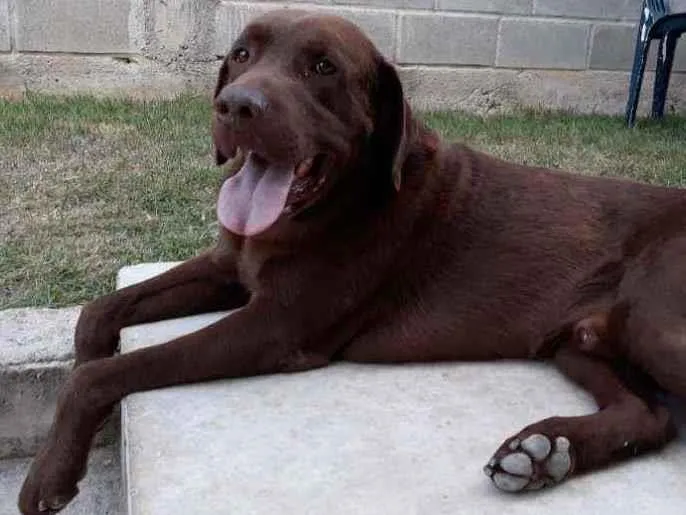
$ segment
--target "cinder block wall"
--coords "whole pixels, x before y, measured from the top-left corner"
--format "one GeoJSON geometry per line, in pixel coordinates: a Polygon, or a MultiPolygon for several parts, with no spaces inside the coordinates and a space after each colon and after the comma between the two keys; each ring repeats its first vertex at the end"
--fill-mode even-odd
{"type": "MultiPolygon", "coordinates": [[[[362,26],[386,55],[399,65],[408,96],[420,108],[461,108],[484,112],[522,105],[572,109],[584,112],[622,113],[633,54],[635,26],[642,0],[309,0],[305,2],[243,2],[212,0],[0,0],[0,95],[20,95],[28,89],[61,92],[88,92],[142,96],[171,95],[187,89],[206,91],[211,86],[219,61],[233,38],[250,18],[270,9],[286,5],[342,14],[362,26]]],[[[686,74],[676,73],[668,102],[671,109],[686,110],[686,74]]],[[[686,72],[686,41],[678,50],[676,72],[686,72]]],[[[644,98],[650,95],[652,75],[648,75],[644,98]]],[[[672,0],[673,4],[686,9],[686,0],[672,0]]]]}

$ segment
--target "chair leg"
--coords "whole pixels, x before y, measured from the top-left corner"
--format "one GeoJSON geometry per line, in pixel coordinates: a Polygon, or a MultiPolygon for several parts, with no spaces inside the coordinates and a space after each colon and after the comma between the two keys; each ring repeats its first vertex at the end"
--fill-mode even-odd
{"type": "Polygon", "coordinates": [[[676,45],[680,35],[668,32],[661,41],[658,56],[658,61],[656,71],[652,110],[651,118],[655,119],[662,119],[664,116],[665,103],[672,70],[676,45]]]}
{"type": "Polygon", "coordinates": [[[642,40],[640,26],[639,27],[639,32],[637,36],[635,55],[630,81],[629,94],[626,109],[626,120],[628,127],[632,128],[635,124],[636,116],[647,58],[650,46],[650,39],[642,40]]]}

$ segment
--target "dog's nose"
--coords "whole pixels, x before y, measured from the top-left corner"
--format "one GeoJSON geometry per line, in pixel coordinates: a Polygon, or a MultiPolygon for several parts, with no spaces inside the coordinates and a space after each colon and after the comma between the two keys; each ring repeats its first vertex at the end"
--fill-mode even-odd
{"type": "Polygon", "coordinates": [[[267,107],[267,100],[265,96],[259,89],[240,86],[230,86],[223,89],[215,99],[215,107],[218,112],[223,115],[227,115],[233,123],[251,120],[259,117],[263,114],[267,107]]]}

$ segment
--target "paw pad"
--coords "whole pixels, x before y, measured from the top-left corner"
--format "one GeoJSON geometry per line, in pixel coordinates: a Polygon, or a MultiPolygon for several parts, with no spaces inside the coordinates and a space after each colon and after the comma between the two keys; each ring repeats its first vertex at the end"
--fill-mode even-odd
{"type": "Polygon", "coordinates": [[[553,441],[543,434],[533,434],[522,440],[514,438],[502,447],[483,469],[486,475],[491,478],[495,485],[500,489],[507,492],[517,492],[525,490],[536,490],[562,481],[569,473],[572,467],[571,448],[570,442],[566,437],[560,436],[553,441]]]}

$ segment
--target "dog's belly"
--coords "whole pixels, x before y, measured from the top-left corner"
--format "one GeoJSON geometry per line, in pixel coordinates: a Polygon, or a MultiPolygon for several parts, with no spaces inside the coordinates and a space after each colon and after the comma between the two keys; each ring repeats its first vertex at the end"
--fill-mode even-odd
{"type": "Polygon", "coordinates": [[[428,336],[424,334],[382,334],[368,333],[354,339],[343,351],[341,355],[344,360],[358,362],[396,363],[413,362],[450,361],[477,361],[492,360],[508,358],[512,359],[525,358],[529,356],[529,350],[523,342],[507,341],[496,339],[490,341],[450,334],[428,336]]]}
{"type": "Polygon", "coordinates": [[[455,304],[432,305],[426,304],[408,306],[386,314],[355,335],[341,353],[344,360],[371,362],[415,362],[457,360],[488,360],[506,358],[529,358],[543,342],[544,330],[540,321],[532,321],[527,315],[509,320],[494,315],[490,309],[479,312],[471,308],[461,309],[455,304]]]}
{"type": "Polygon", "coordinates": [[[576,296],[576,285],[586,273],[583,269],[593,270],[592,257],[584,267],[578,267],[573,274],[564,266],[549,262],[543,273],[537,266],[528,267],[526,263],[536,263],[542,260],[520,260],[518,274],[509,274],[510,267],[493,267],[487,258],[475,260],[479,265],[464,266],[466,261],[456,256],[451,267],[442,262],[444,273],[431,275],[430,280],[415,275],[411,284],[405,283],[410,274],[399,274],[390,286],[391,293],[379,296],[371,305],[364,305],[364,311],[375,313],[371,319],[362,313],[365,322],[340,354],[346,359],[360,361],[385,361],[486,360],[505,358],[530,358],[537,355],[550,336],[556,333],[569,317],[569,308],[576,296]]]}

